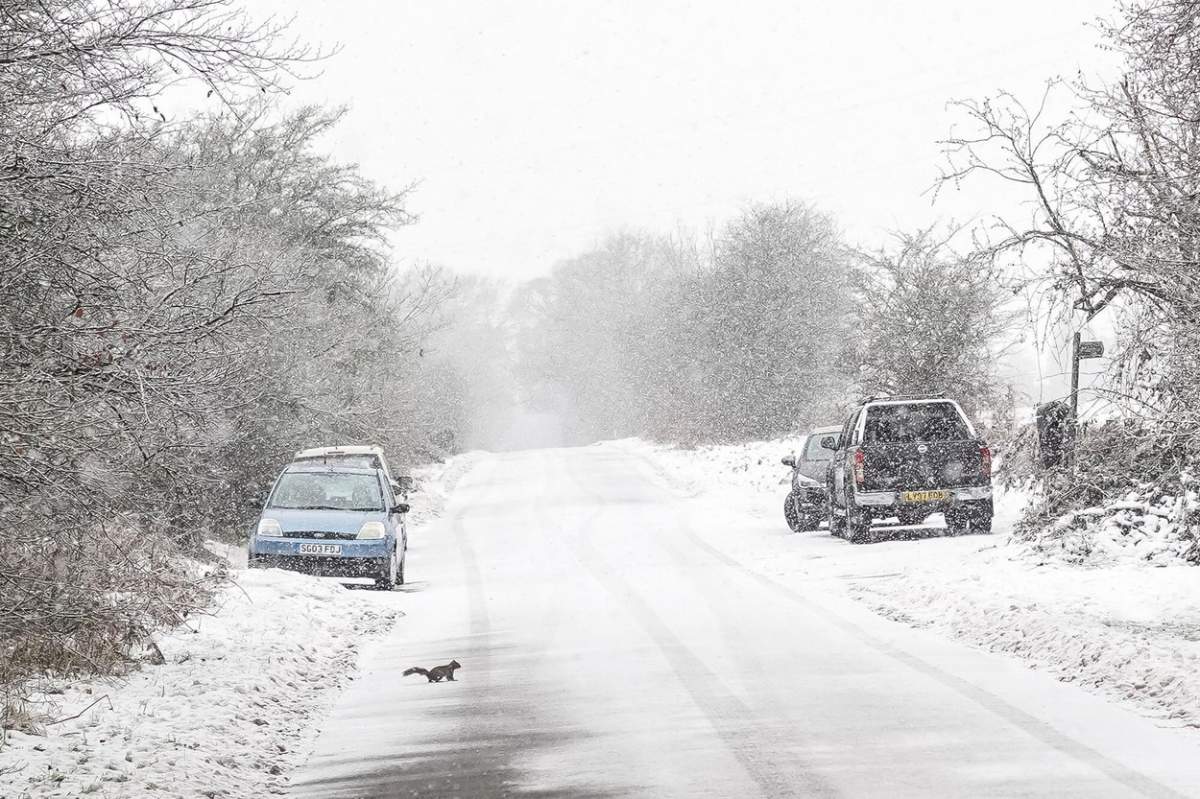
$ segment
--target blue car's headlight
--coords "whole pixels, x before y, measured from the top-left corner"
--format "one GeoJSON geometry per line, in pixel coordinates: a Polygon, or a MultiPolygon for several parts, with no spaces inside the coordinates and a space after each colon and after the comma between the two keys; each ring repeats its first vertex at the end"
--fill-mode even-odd
{"type": "Polygon", "coordinates": [[[275,519],[265,518],[260,520],[257,530],[257,535],[261,537],[283,537],[283,532],[281,526],[275,519]]]}
{"type": "Polygon", "coordinates": [[[357,536],[361,540],[375,540],[384,538],[386,533],[386,529],[383,523],[376,521],[371,521],[363,524],[357,536]]]}

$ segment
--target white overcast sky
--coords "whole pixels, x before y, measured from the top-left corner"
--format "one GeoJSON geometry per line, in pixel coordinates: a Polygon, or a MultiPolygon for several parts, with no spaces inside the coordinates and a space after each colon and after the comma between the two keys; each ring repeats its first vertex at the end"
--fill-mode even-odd
{"type": "Polygon", "coordinates": [[[851,240],[874,247],[890,230],[927,224],[939,217],[963,220],[991,210],[1005,200],[987,183],[931,206],[926,191],[939,165],[937,141],[955,119],[945,102],[1006,88],[1036,99],[1045,79],[1101,63],[1095,32],[1084,23],[1113,10],[1110,2],[1075,0],[1007,0],[1003,2],[671,2],[440,0],[245,0],[254,15],[295,15],[294,30],[304,40],[342,47],[317,78],[295,88],[295,100],[348,104],[351,114],[328,145],[340,159],[359,162],[370,177],[393,187],[420,182],[411,204],[421,220],[394,239],[402,261],[431,261],[459,270],[511,278],[533,277],[620,227],[704,230],[749,202],[795,197],[812,201],[836,217],[851,240]]]}

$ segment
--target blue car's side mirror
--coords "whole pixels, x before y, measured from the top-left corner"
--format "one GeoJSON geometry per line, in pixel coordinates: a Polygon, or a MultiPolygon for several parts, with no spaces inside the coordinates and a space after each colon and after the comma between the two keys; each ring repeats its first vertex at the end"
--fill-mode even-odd
{"type": "Polygon", "coordinates": [[[403,514],[408,513],[410,509],[410,505],[407,503],[399,503],[393,507],[392,512],[394,513],[403,514]]]}

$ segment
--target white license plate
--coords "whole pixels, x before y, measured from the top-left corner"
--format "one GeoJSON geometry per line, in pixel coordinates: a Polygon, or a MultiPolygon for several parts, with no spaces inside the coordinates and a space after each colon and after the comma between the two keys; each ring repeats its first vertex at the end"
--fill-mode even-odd
{"type": "Polygon", "coordinates": [[[299,545],[299,553],[303,555],[330,555],[337,556],[341,554],[341,546],[336,544],[312,543],[303,543],[299,545]]]}

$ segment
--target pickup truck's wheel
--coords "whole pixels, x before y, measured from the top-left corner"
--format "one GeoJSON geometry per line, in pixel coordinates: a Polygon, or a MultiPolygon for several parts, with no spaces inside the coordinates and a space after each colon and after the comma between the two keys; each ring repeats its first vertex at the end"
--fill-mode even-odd
{"type": "Polygon", "coordinates": [[[399,564],[397,574],[396,584],[401,585],[405,585],[405,568],[407,559],[406,555],[402,555],[399,564]]]}
{"type": "Polygon", "coordinates": [[[870,534],[871,518],[867,510],[857,507],[848,500],[845,527],[847,540],[851,543],[865,543],[870,534]]]}
{"type": "Polygon", "coordinates": [[[968,518],[969,530],[972,534],[990,534],[992,530],[994,510],[992,499],[970,502],[966,507],[966,513],[968,518]]]}
{"type": "Polygon", "coordinates": [[[792,532],[799,532],[803,529],[800,516],[795,507],[795,499],[794,495],[790,494],[785,498],[784,507],[784,515],[786,523],[792,532]]]}
{"type": "Polygon", "coordinates": [[[835,514],[833,501],[827,504],[827,516],[830,535],[836,537],[844,537],[845,533],[845,518],[835,514]]]}
{"type": "Polygon", "coordinates": [[[969,532],[970,526],[968,512],[961,508],[951,508],[944,513],[946,525],[947,533],[952,536],[958,536],[965,535],[969,532]]]}
{"type": "Polygon", "coordinates": [[[945,515],[948,530],[952,535],[979,534],[991,534],[993,524],[993,505],[991,499],[982,501],[974,501],[957,506],[948,510],[945,515]]]}

